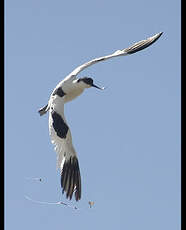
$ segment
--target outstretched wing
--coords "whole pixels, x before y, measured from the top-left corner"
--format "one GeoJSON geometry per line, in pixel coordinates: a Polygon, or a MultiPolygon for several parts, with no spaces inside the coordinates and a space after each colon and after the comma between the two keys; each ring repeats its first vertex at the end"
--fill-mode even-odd
{"type": "Polygon", "coordinates": [[[129,47],[122,50],[118,50],[113,53],[113,54],[97,58],[94,59],[81,65],[71,72],[67,77],[68,78],[74,76],[75,76],[81,72],[81,71],[90,66],[97,63],[98,62],[104,61],[111,58],[119,56],[123,56],[135,53],[146,48],[151,45],[161,36],[163,32],[161,32],[157,34],[144,40],[138,42],[129,47]]]}
{"type": "Polygon", "coordinates": [[[50,106],[49,111],[49,133],[51,138],[51,142],[55,145],[55,150],[57,154],[57,167],[59,167],[61,171],[61,181],[62,193],[66,193],[66,198],[72,199],[74,193],[76,201],[80,200],[81,196],[81,179],[79,165],[76,152],[72,144],[72,140],[71,133],[64,116],[64,102],[63,98],[62,98],[57,95],[54,96],[52,96],[49,102],[50,106]]]}

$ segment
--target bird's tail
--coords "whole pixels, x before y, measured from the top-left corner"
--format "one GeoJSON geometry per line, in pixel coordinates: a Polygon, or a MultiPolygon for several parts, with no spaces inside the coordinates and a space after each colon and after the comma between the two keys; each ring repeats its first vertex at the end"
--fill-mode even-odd
{"type": "Polygon", "coordinates": [[[40,109],[39,109],[38,113],[39,111],[40,116],[45,115],[43,114],[47,113],[48,109],[48,103],[47,105],[43,107],[40,109]]]}
{"type": "Polygon", "coordinates": [[[79,166],[77,157],[75,156],[71,156],[70,159],[66,160],[65,159],[61,173],[61,181],[62,193],[66,192],[66,197],[70,199],[71,201],[74,191],[75,193],[75,197],[76,201],[80,200],[81,198],[81,179],[79,166]]]}

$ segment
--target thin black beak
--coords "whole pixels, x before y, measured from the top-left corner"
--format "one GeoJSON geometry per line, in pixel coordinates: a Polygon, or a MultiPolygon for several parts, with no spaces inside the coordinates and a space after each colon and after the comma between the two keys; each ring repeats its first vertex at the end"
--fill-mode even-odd
{"type": "Polygon", "coordinates": [[[92,87],[94,87],[98,89],[102,90],[106,89],[103,87],[99,87],[93,84],[92,83],[92,87]]]}

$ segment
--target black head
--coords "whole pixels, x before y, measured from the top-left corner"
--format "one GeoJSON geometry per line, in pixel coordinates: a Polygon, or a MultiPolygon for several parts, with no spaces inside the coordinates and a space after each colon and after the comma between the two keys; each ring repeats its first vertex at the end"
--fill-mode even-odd
{"type": "Polygon", "coordinates": [[[78,82],[82,82],[81,81],[90,86],[94,85],[93,84],[93,79],[88,77],[85,77],[78,79],[78,82]]]}
{"type": "Polygon", "coordinates": [[[83,82],[90,87],[94,87],[102,90],[105,88],[101,88],[93,84],[93,79],[89,77],[82,77],[84,78],[79,78],[77,82],[83,82]]]}

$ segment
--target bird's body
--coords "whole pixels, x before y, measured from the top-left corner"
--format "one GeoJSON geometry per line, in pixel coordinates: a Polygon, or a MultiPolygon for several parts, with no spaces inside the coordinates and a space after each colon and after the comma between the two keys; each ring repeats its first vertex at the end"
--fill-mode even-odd
{"type": "Polygon", "coordinates": [[[54,90],[59,88],[60,86],[61,88],[65,93],[64,99],[64,103],[68,102],[74,99],[78,96],[83,92],[85,88],[81,85],[78,84],[77,86],[76,82],[76,78],[74,77],[72,77],[66,80],[65,79],[58,84],[54,90]]]}
{"type": "Polygon", "coordinates": [[[84,69],[91,65],[108,59],[113,57],[129,55],[139,51],[151,45],[160,37],[162,33],[159,33],[147,39],[134,44],[130,47],[122,50],[118,50],[112,54],[102,57],[94,59],[78,67],[73,71],[55,87],[49,99],[48,104],[39,110],[40,115],[42,115],[49,111],[49,132],[51,139],[52,143],[54,144],[57,155],[57,167],[60,168],[61,174],[61,186],[64,192],[66,192],[66,197],[71,199],[74,193],[76,201],[80,200],[81,196],[81,179],[79,165],[76,152],[74,147],[72,143],[72,138],[71,133],[64,115],[64,104],[74,99],[83,93],[86,88],[94,87],[102,90],[105,88],[101,88],[93,84],[93,80],[89,77],[77,78],[78,73],[79,73],[84,69]]]}

